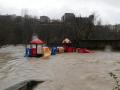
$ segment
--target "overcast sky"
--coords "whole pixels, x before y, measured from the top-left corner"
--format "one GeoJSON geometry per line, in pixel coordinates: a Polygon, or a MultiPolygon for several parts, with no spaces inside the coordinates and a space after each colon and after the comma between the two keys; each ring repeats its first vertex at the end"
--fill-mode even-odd
{"type": "Polygon", "coordinates": [[[102,19],[102,22],[105,24],[115,24],[120,23],[120,0],[0,0],[0,13],[3,14],[14,14],[21,15],[21,10],[28,9],[28,14],[33,15],[39,16],[44,15],[46,15],[53,19],[60,19],[61,16],[66,12],[75,13],[76,16],[87,16],[95,12],[97,17],[102,19]]]}

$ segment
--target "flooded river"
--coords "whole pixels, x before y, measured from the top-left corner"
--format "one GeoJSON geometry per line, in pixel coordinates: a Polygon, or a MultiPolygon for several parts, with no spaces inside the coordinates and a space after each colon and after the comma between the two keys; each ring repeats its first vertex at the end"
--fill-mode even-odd
{"type": "MultiPolygon", "coordinates": [[[[43,81],[43,83],[37,85],[33,90],[113,90],[114,80],[110,77],[109,73],[112,72],[119,76],[120,78],[120,52],[111,52],[99,51],[95,51],[95,53],[86,54],[72,53],[68,53],[58,54],[54,56],[51,56],[50,59],[36,58],[32,58],[24,57],[24,46],[5,46],[0,49],[0,90],[10,90],[9,88],[14,86],[22,82],[32,80],[39,81],[43,81]]],[[[14,88],[14,90],[18,90],[16,89],[14,88]]]]}

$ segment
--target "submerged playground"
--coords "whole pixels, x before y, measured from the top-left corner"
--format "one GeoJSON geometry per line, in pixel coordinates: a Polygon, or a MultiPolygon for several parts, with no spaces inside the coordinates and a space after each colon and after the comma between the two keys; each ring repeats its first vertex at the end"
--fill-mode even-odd
{"type": "Polygon", "coordinates": [[[38,84],[33,90],[82,90],[112,90],[114,85],[114,79],[110,77],[109,73],[112,72],[117,75],[118,75],[119,78],[120,72],[120,53],[118,52],[94,51],[96,52],[94,53],[77,53],[79,52],[73,53],[65,52],[60,54],[52,55],[51,55],[49,59],[40,58],[32,57],[23,57],[24,55],[23,51],[24,52],[25,50],[23,45],[18,45],[20,46],[8,46],[0,48],[0,57],[1,63],[0,61],[0,66],[2,66],[0,69],[0,90],[19,90],[19,88],[24,87],[24,89],[22,90],[27,90],[25,84],[30,81],[43,82],[38,84]]]}
{"type": "Polygon", "coordinates": [[[52,46],[54,47],[47,46],[47,43],[37,38],[35,38],[30,41],[30,43],[26,45],[26,48],[22,45],[14,46],[5,46],[1,48],[0,49],[0,57],[1,63],[0,61],[0,66],[2,66],[0,69],[0,90],[81,90],[112,90],[114,86],[114,82],[113,78],[110,77],[109,73],[114,73],[119,76],[120,74],[120,56],[119,52],[113,52],[108,50],[106,51],[92,51],[85,48],[72,47],[72,41],[67,38],[60,42],[63,44],[60,46],[52,46]],[[36,82],[37,84],[38,85],[34,86],[36,82]],[[35,82],[33,83],[30,82],[35,82]]]}
{"type": "Polygon", "coordinates": [[[85,48],[76,48],[71,46],[72,42],[72,41],[67,38],[66,38],[61,42],[62,44],[62,46],[57,46],[49,47],[46,45],[48,44],[38,38],[36,38],[34,39],[31,41],[30,40],[30,44],[26,45],[25,54],[26,57],[39,57],[48,58],[52,55],[55,55],[59,53],[59,54],[62,53],[75,53],[73,52],[82,53],[92,53],[94,52],[85,48]]]}

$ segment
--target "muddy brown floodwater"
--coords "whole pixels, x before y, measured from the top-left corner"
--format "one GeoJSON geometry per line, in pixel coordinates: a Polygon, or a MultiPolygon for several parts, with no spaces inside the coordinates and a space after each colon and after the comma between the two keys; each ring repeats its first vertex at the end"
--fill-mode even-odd
{"type": "Polygon", "coordinates": [[[114,81],[110,76],[108,73],[112,72],[119,76],[120,78],[120,52],[111,52],[99,51],[95,51],[95,53],[86,54],[72,53],[68,53],[58,54],[54,56],[51,56],[50,59],[36,58],[30,58],[24,57],[24,46],[5,46],[7,47],[2,47],[0,50],[0,90],[4,90],[9,88],[22,82],[31,80],[40,81],[45,81],[42,83],[37,85],[33,90],[111,90],[113,89],[114,81]]]}

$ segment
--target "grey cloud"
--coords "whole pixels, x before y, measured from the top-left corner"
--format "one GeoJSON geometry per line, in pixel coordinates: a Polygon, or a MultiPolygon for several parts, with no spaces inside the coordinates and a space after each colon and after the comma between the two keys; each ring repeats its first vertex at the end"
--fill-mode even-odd
{"type": "Polygon", "coordinates": [[[6,8],[2,8],[2,10],[1,11],[1,7],[0,8],[0,13],[4,12],[8,13],[12,14],[10,13],[20,14],[20,9],[25,8],[26,8],[30,9],[32,13],[29,14],[31,14],[39,16],[42,15],[47,15],[51,17],[52,18],[59,18],[66,12],[72,12],[76,14],[77,15],[87,16],[92,13],[95,12],[97,13],[104,23],[110,23],[114,24],[116,23],[120,23],[120,17],[119,19],[120,12],[120,8],[119,3],[120,5],[120,0],[0,0],[0,5],[6,8]],[[9,7],[13,7],[15,9],[9,9],[9,7]]]}

